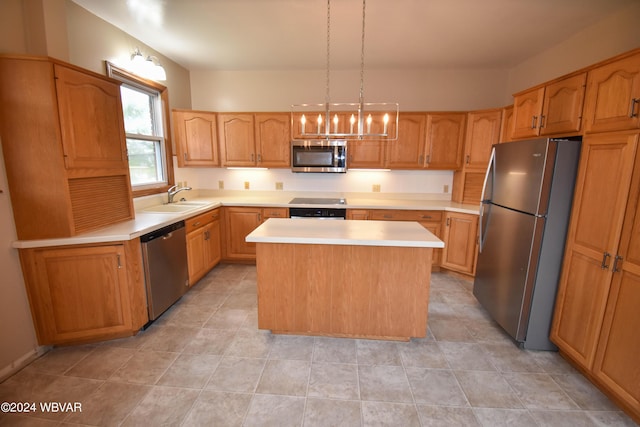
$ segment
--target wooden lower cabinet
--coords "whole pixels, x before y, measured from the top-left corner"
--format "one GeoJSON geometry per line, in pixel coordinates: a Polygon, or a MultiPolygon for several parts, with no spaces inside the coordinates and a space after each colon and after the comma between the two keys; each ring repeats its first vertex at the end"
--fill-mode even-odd
{"type": "Polygon", "coordinates": [[[638,148],[640,135],[637,131],[586,135],[584,139],[569,231],[550,339],[559,347],[560,352],[621,405],[636,421],[640,423],[640,365],[637,358],[640,353],[640,317],[637,312],[640,305],[640,208],[638,202],[640,198],[640,152],[638,148]]]}
{"type": "MultiPolygon", "coordinates": [[[[417,221],[425,228],[439,238],[442,238],[441,228],[442,220],[442,211],[416,210],[402,210],[380,209],[369,210],[359,209],[347,209],[347,219],[352,220],[373,220],[396,221],[417,221]]],[[[440,266],[442,255],[442,249],[433,249],[432,260],[432,266],[434,270],[438,270],[440,266]]]]}
{"type": "Polygon", "coordinates": [[[221,259],[221,238],[220,215],[220,209],[215,209],[190,219],[186,221],[187,236],[186,234],[189,278],[189,284],[192,286],[214,267],[218,264],[221,259]]]}
{"type": "Polygon", "coordinates": [[[477,248],[478,216],[476,215],[453,212],[446,212],[444,226],[443,239],[445,243],[445,247],[443,250],[441,266],[445,268],[467,274],[474,274],[475,270],[475,263],[477,256],[477,248]]]}
{"type": "Polygon", "coordinates": [[[288,208],[229,207],[224,207],[224,236],[225,244],[223,250],[223,259],[227,261],[248,262],[254,262],[256,258],[256,247],[255,243],[245,241],[246,236],[256,228],[264,221],[269,218],[288,218],[288,208]]]}
{"type": "Polygon", "coordinates": [[[133,335],[148,321],[145,286],[140,243],[139,238],[129,241],[105,244],[24,249],[19,251],[37,337],[39,345],[65,344],[95,341],[133,335]]]}

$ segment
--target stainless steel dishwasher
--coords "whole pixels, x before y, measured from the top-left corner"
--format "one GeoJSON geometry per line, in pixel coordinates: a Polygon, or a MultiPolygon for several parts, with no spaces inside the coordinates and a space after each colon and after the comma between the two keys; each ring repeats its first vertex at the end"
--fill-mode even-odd
{"type": "Polygon", "coordinates": [[[141,236],[142,251],[143,257],[148,306],[149,320],[154,320],[158,317],[179,299],[188,289],[188,272],[185,225],[183,220],[181,221],[141,236]]]}

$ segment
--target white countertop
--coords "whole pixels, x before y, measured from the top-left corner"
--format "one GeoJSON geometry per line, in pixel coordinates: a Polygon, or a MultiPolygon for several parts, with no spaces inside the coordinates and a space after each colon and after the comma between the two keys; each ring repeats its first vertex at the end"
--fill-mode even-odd
{"type": "Polygon", "coordinates": [[[319,244],[336,245],[381,246],[443,248],[445,243],[416,222],[393,221],[357,220],[342,221],[338,220],[327,220],[312,218],[299,219],[279,218],[270,218],[248,235],[245,240],[248,242],[265,243],[319,244]]]}
{"type": "Polygon", "coordinates": [[[163,227],[199,214],[211,209],[222,206],[281,207],[312,207],[358,209],[434,210],[452,211],[477,215],[479,211],[479,206],[464,204],[443,200],[383,199],[370,199],[359,197],[347,197],[346,205],[324,205],[288,204],[292,197],[288,194],[279,195],[272,193],[265,196],[248,194],[244,195],[200,197],[189,200],[205,201],[209,204],[188,211],[172,213],[150,213],[139,209],[135,214],[135,219],[123,222],[94,231],[67,238],[61,238],[34,240],[20,240],[13,243],[14,248],[31,248],[124,241],[130,240],[163,227]]]}

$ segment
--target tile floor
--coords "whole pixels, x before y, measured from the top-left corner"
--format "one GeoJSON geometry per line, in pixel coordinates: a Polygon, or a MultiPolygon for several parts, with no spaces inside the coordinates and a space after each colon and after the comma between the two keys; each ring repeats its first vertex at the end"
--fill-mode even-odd
{"type": "Polygon", "coordinates": [[[48,426],[52,425],[195,426],[456,426],[632,426],[636,425],[554,352],[520,351],[490,319],[471,294],[471,281],[461,276],[436,272],[432,278],[428,337],[405,343],[303,336],[275,336],[257,329],[255,266],[219,265],[146,331],[129,338],[93,345],[56,348],[0,384],[0,402],[81,402],[82,412],[39,412],[26,415],[0,414],[0,425],[48,426]]]}

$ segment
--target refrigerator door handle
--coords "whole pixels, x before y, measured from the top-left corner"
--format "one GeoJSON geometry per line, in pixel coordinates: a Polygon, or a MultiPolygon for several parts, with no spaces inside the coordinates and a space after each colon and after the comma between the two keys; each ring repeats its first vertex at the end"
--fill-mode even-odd
{"type": "MultiPolygon", "coordinates": [[[[493,147],[491,153],[484,181],[483,188],[481,196],[479,218],[479,252],[481,253],[484,245],[484,241],[486,237],[484,230],[484,226],[485,222],[483,221],[485,204],[489,204],[489,200],[485,200],[485,195],[487,191],[487,186],[489,182],[493,183],[493,179],[489,180],[492,173],[494,173],[495,155],[495,147],[493,147]]],[[[487,213],[487,223],[489,218],[487,213]]]]}

